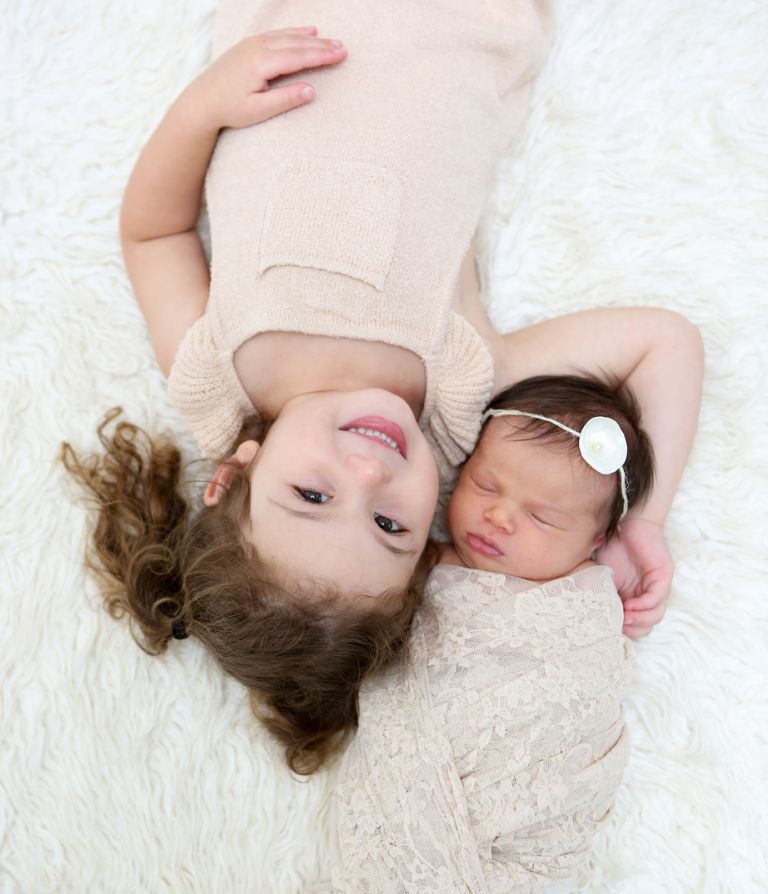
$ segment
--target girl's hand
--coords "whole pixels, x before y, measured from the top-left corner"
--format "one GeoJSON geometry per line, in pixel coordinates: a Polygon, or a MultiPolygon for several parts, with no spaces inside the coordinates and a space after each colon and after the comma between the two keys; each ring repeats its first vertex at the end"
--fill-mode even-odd
{"type": "Polygon", "coordinates": [[[614,571],[615,583],[624,604],[624,634],[632,638],[638,638],[648,634],[664,615],[673,573],[673,563],[669,553],[661,526],[639,517],[629,518],[620,525],[618,533],[604,546],[599,549],[596,556],[597,561],[608,566],[614,571]]]}
{"type": "Polygon", "coordinates": [[[314,96],[314,88],[304,81],[270,89],[268,82],[278,77],[314,67],[337,64],[346,57],[346,51],[338,40],[317,38],[315,25],[272,31],[243,39],[223,54],[186,89],[188,105],[196,108],[207,126],[241,128],[260,123],[274,116],[309,102],[314,96]]]}

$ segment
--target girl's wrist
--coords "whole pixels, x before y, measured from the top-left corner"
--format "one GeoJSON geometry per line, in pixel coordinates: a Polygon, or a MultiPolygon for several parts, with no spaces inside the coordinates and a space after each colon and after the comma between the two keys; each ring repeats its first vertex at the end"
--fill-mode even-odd
{"type": "Polygon", "coordinates": [[[632,515],[631,512],[620,525],[620,527],[630,522],[640,522],[651,525],[661,530],[664,528],[664,520],[659,520],[654,517],[649,517],[644,514],[642,515],[632,515]]]}
{"type": "Polygon", "coordinates": [[[177,118],[184,129],[189,131],[191,136],[197,138],[215,138],[223,126],[217,113],[216,103],[212,101],[211,93],[205,80],[205,72],[185,88],[173,104],[168,112],[177,118]]]}

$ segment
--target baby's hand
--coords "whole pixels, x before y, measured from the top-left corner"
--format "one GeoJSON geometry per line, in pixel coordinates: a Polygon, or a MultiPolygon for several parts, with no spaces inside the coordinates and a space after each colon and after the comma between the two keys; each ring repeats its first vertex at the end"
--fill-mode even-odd
{"type": "Polygon", "coordinates": [[[618,534],[597,551],[597,561],[612,568],[616,585],[624,605],[624,623],[623,632],[629,637],[638,638],[647,634],[664,615],[673,573],[673,563],[668,551],[662,528],[655,523],[639,518],[629,518],[620,525],[618,534]]]}
{"type": "Polygon", "coordinates": [[[314,89],[304,81],[269,89],[269,80],[306,69],[341,62],[347,55],[339,40],[317,38],[315,25],[267,32],[243,39],[219,57],[187,88],[200,114],[217,128],[226,127],[239,128],[257,124],[309,101],[314,97],[314,89]]]}

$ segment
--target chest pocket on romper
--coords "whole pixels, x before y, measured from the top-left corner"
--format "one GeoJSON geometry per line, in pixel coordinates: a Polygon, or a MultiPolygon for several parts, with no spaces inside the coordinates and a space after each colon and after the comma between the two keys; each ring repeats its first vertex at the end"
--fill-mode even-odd
{"type": "Polygon", "coordinates": [[[271,267],[284,266],[309,267],[341,274],[361,280],[379,291],[383,290],[392,261],[399,223],[402,188],[400,178],[393,172],[380,166],[362,162],[312,158],[283,164],[275,173],[271,195],[265,208],[260,241],[258,270],[261,275],[271,267]]]}

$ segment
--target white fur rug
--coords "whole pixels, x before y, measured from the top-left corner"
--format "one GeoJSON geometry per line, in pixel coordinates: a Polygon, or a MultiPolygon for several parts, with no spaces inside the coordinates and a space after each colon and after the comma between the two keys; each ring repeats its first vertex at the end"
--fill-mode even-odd
{"type": "MultiPolygon", "coordinates": [[[[109,0],[3,0],[0,29],[2,231],[0,238],[0,404],[2,491],[0,522],[0,894],[179,892],[297,892],[321,865],[327,779],[293,780],[249,713],[239,686],[224,680],[194,640],[174,644],[161,659],[145,656],[105,613],[81,566],[85,515],[55,458],[62,438],[90,448],[103,410],[120,402],[130,418],[151,429],[185,430],[168,399],[121,264],[116,221],[122,188],[140,146],[170,100],[206,62],[213,21],[214,0],[120,3],[109,0]]],[[[768,586],[766,354],[768,343],[768,7],[763,0],[590,0],[562,0],[558,41],[537,91],[533,115],[522,142],[502,164],[480,239],[492,317],[504,329],[591,304],[654,303],[684,311],[703,329],[708,365],[700,432],[668,529],[678,569],[667,618],[637,649],[636,682],[628,709],[634,751],[612,822],[600,840],[580,890],[594,894],[746,894],[767,890],[768,586]]]]}

